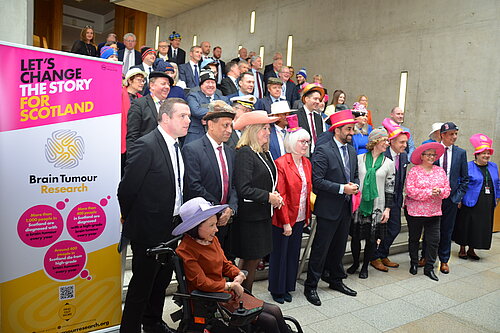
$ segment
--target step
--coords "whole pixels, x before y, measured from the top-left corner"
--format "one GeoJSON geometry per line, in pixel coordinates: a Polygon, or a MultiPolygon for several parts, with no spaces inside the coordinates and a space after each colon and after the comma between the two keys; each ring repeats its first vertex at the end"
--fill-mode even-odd
{"type": "MultiPolygon", "coordinates": [[[[401,230],[390,249],[390,254],[392,255],[409,251],[408,250],[408,228],[403,216],[401,230]]],[[[132,275],[131,267],[132,257],[132,252],[129,245],[128,246],[124,277],[124,283],[122,295],[124,301],[128,288],[128,283],[132,275]]],[[[342,261],[344,265],[352,263],[352,259],[350,243],[350,236],[346,246],[346,251],[342,261]]],[[[256,273],[255,281],[266,280],[268,277],[268,269],[267,268],[256,273]]],[[[177,282],[175,279],[175,272],[172,281],[166,291],[167,295],[173,294],[177,289],[177,282]]],[[[303,233],[301,248],[301,257],[308,240],[309,235],[303,233]]],[[[304,270],[307,270],[307,259],[304,270]]]]}

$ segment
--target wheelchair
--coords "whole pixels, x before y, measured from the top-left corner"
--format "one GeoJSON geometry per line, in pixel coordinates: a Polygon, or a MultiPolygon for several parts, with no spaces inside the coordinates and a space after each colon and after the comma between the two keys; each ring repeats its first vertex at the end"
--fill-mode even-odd
{"type": "MultiPolygon", "coordinates": [[[[223,292],[210,292],[210,293],[194,290],[189,294],[185,277],[182,259],[176,254],[175,249],[177,243],[184,235],[180,235],[165,243],[162,243],[156,247],[147,250],[147,255],[152,256],[162,265],[173,264],[177,282],[178,282],[177,292],[173,293],[173,301],[181,308],[170,315],[174,323],[180,321],[177,331],[179,333],[235,333],[239,332],[246,333],[259,333],[263,331],[256,327],[253,323],[264,308],[260,305],[252,308],[246,308],[244,302],[240,301],[237,306],[228,307],[227,304],[232,298],[231,294],[223,292]]],[[[297,320],[292,317],[283,315],[283,317],[291,333],[303,333],[300,325],[297,320]]],[[[246,293],[251,294],[245,290],[246,293]]]]}

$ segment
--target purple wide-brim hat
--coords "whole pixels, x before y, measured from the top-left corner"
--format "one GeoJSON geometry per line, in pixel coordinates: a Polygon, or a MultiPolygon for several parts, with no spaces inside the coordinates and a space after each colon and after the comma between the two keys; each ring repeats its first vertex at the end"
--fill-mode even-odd
{"type": "Polygon", "coordinates": [[[440,143],[434,142],[430,142],[422,145],[417,148],[412,152],[411,157],[411,161],[414,165],[418,165],[422,163],[422,159],[421,156],[424,151],[431,149],[435,150],[437,155],[435,160],[437,160],[443,155],[444,151],[444,146],[440,143]]]}
{"type": "Polygon", "coordinates": [[[192,229],[212,216],[220,212],[229,206],[227,204],[219,205],[213,205],[202,197],[196,197],[184,203],[181,207],[179,212],[182,222],[172,231],[172,235],[177,236],[182,234],[192,229]]]}

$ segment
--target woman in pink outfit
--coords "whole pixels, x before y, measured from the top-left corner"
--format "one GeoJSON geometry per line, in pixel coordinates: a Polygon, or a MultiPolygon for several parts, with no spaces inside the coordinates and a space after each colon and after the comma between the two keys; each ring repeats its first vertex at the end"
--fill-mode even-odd
{"type": "Polygon", "coordinates": [[[450,188],[448,179],[444,169],[432,163],[441,157],[444,152],[444,148],[442,144],[433,142],[422,145],[415,150],[411,157],[411,161],[415,166],[410,171],[407,177],[406,182],[405,215],[408,223],[409,235],[410,273],[416,276],[418,264],[418,252],[419,242],[422,235],[422,229],[424,229],[424,236],[426,240],[426,264],[424,268],[424,274],[433,280],[438,281],[438,277],[434,274],[434,264],[436,259],[439,241],[440,229],[440,218],[442,214],[441,207],[442,200],[448,197],[450,193],[450,188]]]}

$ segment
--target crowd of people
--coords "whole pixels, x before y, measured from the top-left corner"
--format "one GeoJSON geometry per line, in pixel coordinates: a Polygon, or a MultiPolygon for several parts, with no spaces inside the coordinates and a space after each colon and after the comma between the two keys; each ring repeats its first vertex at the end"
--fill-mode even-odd
{"type": "MultiPolygon", "coordinates": [[[[497,165],[490,161],[493,141],[485,134],[477,133],[469,139],[475,151],[473,160],[468,162],[465,150],[455,145],[460,128],[452,121],[432,124],[428,139],[418,146],[410,129],[404,126],[404,110],[395,106],[381,124],[377,124],[366,95],[359,96],[351,107],[347,105],[347,94],[339,88],[329,95],[320,75],[309,76],[304,66],[294,75],[293,67],[284,65],[280,52],[274,55],[272,63],[265,66],[259,56],[243,47],[235,58],[225,63],[222,59],[222,48],[205,41],[186,52],[181,49],[181,34],[174,32],[158,45],[158,50],[145,46],[136,52],[135,35],[127,33],[120,44],[111,33],[106,41],[95,48],[92,28],[85,27],[72,52],[123,61],[122,120],[122,178],[118,191],[123,226],[122,245],[130,244],[133,252],[132,275],[125,303],[121,328],[124,332],[165,332],[171,331],[162,319],[165,291],[172,277],[173,266],[159,264],[146,255],[146,250],[177,235],[185,234],[176,252],[184,259],[187,282],[190,290],[233,292],[237,298],[246,290],[251,292],[257,269],[264,259],[269,265],[268,289],[277,304],[293,301],[303,232],[310,226],[312,213],[316,216],[315,235],[311,249],[304,288],[305,298],[314,305],[322,305],[317,291],[319,279],[328,283],[329,288],[350,296],[358,294],[343,282],[349,274],[358,272],[361,279],[368,279],[370,266],[385,273],[400,266],[389,259],[390,248],[401,229],[402,211],[408,224],[409,273],[416,275],[420,266],[430,279],[438,281],[434,266],[439,258],[439,269],[444,275],[452,272],[449,264],[452,239],[460,246],[459,259],[481,260],[475,249],[490,249],[494,209],[500,198],[500,185],[497,165]],[[345,271],[342,262],[350,234],[353,264],[345,271]],[[361,240],[366,244],[361,261],[361,240]],[[422,254],[418,255],[423,230],[422,254]]],[[[286,332],[280,309],[266,303],[261,325],[268,332],[286,332]]]]}

